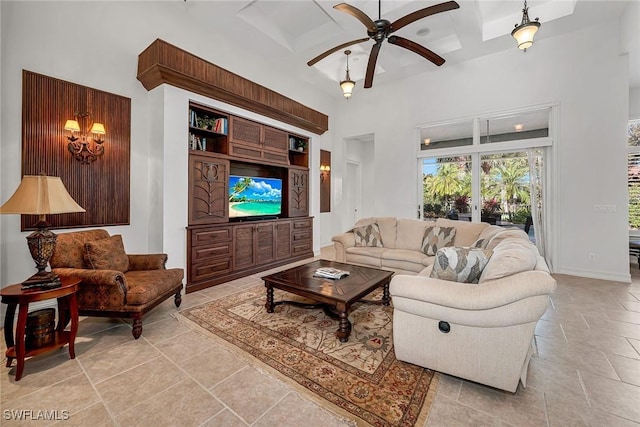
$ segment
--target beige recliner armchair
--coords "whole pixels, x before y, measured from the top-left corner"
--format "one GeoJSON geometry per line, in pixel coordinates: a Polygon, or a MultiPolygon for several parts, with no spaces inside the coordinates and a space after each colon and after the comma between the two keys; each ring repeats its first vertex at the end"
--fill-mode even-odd
{"type": "MultiPolygon", "coordinates": [[[[478,284],[452,282],[429,277],[431,266],[417,276],[397,275],[391,280],[390,291],[394,308],[393,321],[393,334],[396,359],[448,374],[512,392],[516,391],[520,379],[525,387],[529,361],[534,351],[533,337],[536,324],[549,305],[549,295],[555,290],[556,282],[550,274],[544,259],[538,255],[536,250],[537,261],[534,268],[494,280],[485,281],[478,284]]],[[[498,251],[490,261],[498,263],[503,255],[498,251]]]]}

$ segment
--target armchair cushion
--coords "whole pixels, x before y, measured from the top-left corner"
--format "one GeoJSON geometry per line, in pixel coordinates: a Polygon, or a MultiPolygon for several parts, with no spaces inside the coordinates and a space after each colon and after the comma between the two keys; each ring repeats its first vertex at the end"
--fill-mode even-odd
{"type": "Polygon", "coordinates": [[[488,263],[492,253],[483,249],[452,247],[446,247],[438,250],[436,254],[430,277],[451,281],[465,283],[477,283],[480,276],[484,268],[488,263]]]}
{"type": "Polygon", "coordinates": [[[86,265],[92,269],[101,270],[114,270],[126,273],[129,268],[129,259],[125,251],[121,235],[115,235],[108,238],[92,241],[85,242],[85,252],[84,256],[86,265]]]}
{"type": "Polygon", "coordinates": [[[131,271],[127,272],[126,277],[127,283],[129,287],[127,294],[127,304],[132,305],[137,305],[146,304],[157,299],[157,298],[171,290],[176,284],[181,282],[183,277],[183,270],[178,268],[173,269],[159,270],[151,270],[131,271]]]}
{"type": "Polygon", "coordinates": [[[52,268],[76,268],[81,269],[86,267],[84,260],[85,242],[108,238],[109,234],[106,230],[101,229],[69,233],[62,233],[57,236],[55,250],[50,260],[50,264],[52,268]]]}

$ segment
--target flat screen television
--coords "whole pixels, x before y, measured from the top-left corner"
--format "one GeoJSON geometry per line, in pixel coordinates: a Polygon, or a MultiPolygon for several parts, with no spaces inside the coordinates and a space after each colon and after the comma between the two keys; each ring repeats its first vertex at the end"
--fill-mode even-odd
{"type": "Polygon", "coordinates": [[[262,218],[277,217],[281,214],[282,206],[282,180],[277,178],[253,177],[249,176],[229,175],[229,215],[230,219],[257,219],[262,218]]]}

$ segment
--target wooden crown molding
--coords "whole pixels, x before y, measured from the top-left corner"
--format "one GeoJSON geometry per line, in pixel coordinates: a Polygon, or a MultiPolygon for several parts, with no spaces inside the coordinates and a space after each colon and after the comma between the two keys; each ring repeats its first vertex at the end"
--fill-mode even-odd
{"type": "Polygon", "coordinates": [[[137,78],[148,91],[164,83],[231,104],[309,131],[320,135],[328,130],[328,116],[310,108],[291,99],[211,63],[160,39],[157,39],[139,55],[137,78]]]}

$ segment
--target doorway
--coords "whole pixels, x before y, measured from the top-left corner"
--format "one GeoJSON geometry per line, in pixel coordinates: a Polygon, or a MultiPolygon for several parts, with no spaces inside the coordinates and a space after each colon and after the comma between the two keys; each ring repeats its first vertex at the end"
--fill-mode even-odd
{"type": "Polygon", "coordinates": [[[345,185],[346,216],[345,220],[348,227],[352,226],[354,224],[361,218],[362,206],[361,207],[362,200],[361,196],[362,180],[361,166],[359,162],[348,160],[347,163],[347,171],[345,185]]]}

